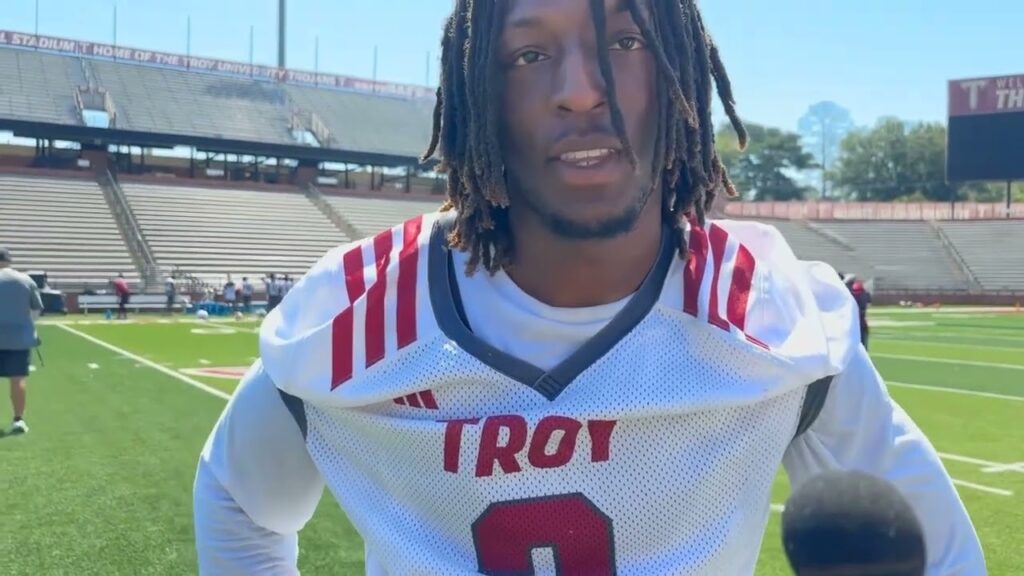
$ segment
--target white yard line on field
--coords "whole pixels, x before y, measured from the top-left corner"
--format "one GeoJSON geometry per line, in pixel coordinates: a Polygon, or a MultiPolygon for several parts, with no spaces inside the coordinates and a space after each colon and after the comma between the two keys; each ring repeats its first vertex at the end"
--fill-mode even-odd
{"type": "Polygon", "coordinates": [[[227,400],[232,397],[227,393],[202,383],[147,359],[117,347],[104,341],[79,331],[63,324],[56,324],[59,328],[76,335],[84,339],[114,352],[167,375],[198,389],[223,399],[227,400]]]}
{"type": "Polygon", "coordinates": [[[1024,347],[1005,347],[993,346],[982,344],[965,344],[961,342],[940,342],[932,340],[909,338],[898,336],[889,337],[873,336],[873,340],[891,342],[912,344],[916,347],[921,346],[962,349],[966,348],[1001,351],[1015,352],[1019,353],[1024,352],[1024,347]]]}
{"type": "MultiPolygon", "coordinates": [[[[913,331],[880,329],[872,331],[872,338],[876,337],[887,340],[911,340],[908,337],[963,339],[997,340],[1016,341],[1024,342],[1024,337],[1013,334],[1008,334],[1004,331],[972,329],[972,333],[923,331],[913,331]]],[[[911,341],[918,342],[918,340],[911,341]]]]}
{"type": "Polygon", "coordinates": [[[975,458],[947,453],[938,453],[942,459],[977,465],[983,467],[982,472],[1017,472],[1024,473],[1024,462],[1012,463],[1002,463],[975,458]]]}
{"type": "Polygon", "coordinates": [[[995,488],[960,480],[954,478],[952,480],[955,485],[966,487],[981,491],[1008,497],[1013,495],[1012,491],[995,488]]]}
{"type": "Polygon", "coordinates": [[[1003,465],[986,467],[981,470],[984,473],[1018,472],[1024,474],[1024,462],[1018,462],[1016,463],[1011,463],[1003,465]]]}
{"type": "Polygon", "coordinates": [[[887,381],[885,385],[906,388],[942,392],[965,395],[1005,400],[1024,402],[1024,397],[994,393],[969,390],[947,387],[934,386],[914,384],[891,381],[887,381]]]}
{"type": "Polygon", "coordinates": [[[871,357],[876,358],[884,358],[936,363],[989,367],[1016,370],[1024,370],[1024,365],[961,360],[953,359],[937,358],[881,353],[870,353],[871,357]]]}

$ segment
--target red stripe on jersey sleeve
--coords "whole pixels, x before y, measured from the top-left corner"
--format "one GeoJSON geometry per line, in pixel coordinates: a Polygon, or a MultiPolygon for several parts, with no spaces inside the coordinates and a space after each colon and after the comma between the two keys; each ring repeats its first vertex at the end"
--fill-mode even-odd
{"type": "Polygon", "coordinates": [[[745,319],[749,296],[752,284],[755,262],[753,256],[747,248],[741,244],[738,249],[736,259],[733,267],[732,280],[727,303],[727,317],[730,323],[735,326],[742,332],[745,328],[745,319]]]}
{"type": "Polygon", "coordinates": [[[401,398],[396,398],[393,400],[395,404],[403,405],[407,405],[404,397],[399,397],[401,398]]]}
{"type": "Polygon", "coordinates": [[[692,223],[689,241],[689,247],[690,257],[684,268],[684,312],[696,317],[698,313],[699,303],[699,294],[704,275],[708,246],[707,237],[704,231],[692,223]]]}
{"type": "Polygon", "coordinates": [[[417,337],[416,298],[416,289],[419,254],[419,237],[422,227],[423,217],[419,216],[406,222],[404,226],[403,239],[403,246],[399,258],[399,268],[397,288],[397,308],[396,312],[398,349],[402,349],[415,341],[417,337]]]}
{"type": "Polygon", "coordinates": [[[332,367],[331,390],[335,389],[352,377],[353,373],[354,320],[353,305],[365,292],[365,282],[363,276],[363,259],[361,246],[357,246],[344,254],[343,259],[343,269],[349,302],[345,309],[335,317],[332,323],[332,367]]]}
{"type": "Polygon", "coordinates": [[[431,390],[427,390],[420,393],[419,396],[421,400],[424,407],[431,410],[438,410],[439,408],[435,398],[431,390]]]}
{"type": "Polygon", "coordinates": [[[710,229],[710,240],[711,252],[713,263],[713,273],[710,293],[710,297],[708,315],[708,322],[724,330],[729,330],[729,324],[720,316],[718,303],[718,288],[721,270],[728,237],[727,233],[720,227],[713,224],[710,229]]]}
{"type": "Polygon", "coordinates": [[[772,349],[765,343],[751,335],[745,335],[747,341],[766,350],[772,349]]]}
{"type": "Polygon", "coordinates": [[[350,306],[360,297],[366,292],[363,270],[363,261],[362,246],[357,246],[346,253],[343,257],[343,261],[346,285],[350,306]]]}
{"type": "Polygon", "coordinates": [[[373,242],[376,267],[376,278],[367,292],[366,334],[365,332],[366,367],[368,368],[385,357],[385,298],[387,281],[386,277],[393,243],[393,232],[389,229],[377,235],[373,242]]]}
{"type": "Polygon", "coordinates": [[[419,397],[415,394],[410,394],[404,397],[408,405],[415,408],[422,408],[419,397]]]}

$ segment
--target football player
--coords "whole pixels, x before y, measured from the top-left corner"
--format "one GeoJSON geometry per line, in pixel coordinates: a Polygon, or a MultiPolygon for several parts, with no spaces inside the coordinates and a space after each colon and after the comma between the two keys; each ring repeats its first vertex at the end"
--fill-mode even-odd
{"type": "Polygon", "coordinates": [[[294,287],[297,293],[268,315],[260,330],[261,357],[247,373],[202,450],[193,502],[201,574],[295,574],[299,531],[311,517],[326,486],[364,539],[367,574],[753,574],[770,511],[772,484],[782,466],[796,487],[822,470],[857,469],[888,479],[900,489],[925,526],[929,575],[984,574],[984,558],[969,517],[932,445],[890,395],[859,341],[857,307],[833,268],[799,261],[775,228],[704,217],[717,195],[734,192],[714,148],[711,109],[714,88],[742,141],[744,136],[720,55],[693,0],[457,0],[443,35],[443,67],[429,155],[438,153],[449,179],[446,208],[328,253],[294,287]]]}

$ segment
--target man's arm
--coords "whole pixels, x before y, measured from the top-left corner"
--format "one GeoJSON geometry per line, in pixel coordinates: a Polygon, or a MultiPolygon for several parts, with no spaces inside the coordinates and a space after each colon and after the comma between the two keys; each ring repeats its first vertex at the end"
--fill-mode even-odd
{"type": "Polygon", "coordinates": [[[200,575],[297,574],[298,532],[312,516],[323,492],[324,483],[307,452],[300,428],[282,400],[277,388],[263,369],[261,362],[257,362],[246,375],[218,421],[201,454],[194,485],[194,519],[200,575]]]}
{"type": "Polygon", "coordinates": [[[30,284],[30,293],[29,300],[30,312],[32,320],[35,321],[41,314],[43,307],[39,290],[34,281],[29,280],[30,284]]]}
{"type": "Polygon", "coordinates": [[[810,429],[791,444],[784,458],[784,465],[794,488],[819,473],[836,469],[857,470],[887,479],[897,487],[912,506],[924,530],[928,556],[927,575],[932,576],[976,576],[986,574],[985,561],[978,537],[962,502],[935,449],[909,416],[890,398],[883,382],[864,349],[860,348],[846,369],[834,379],[823,409],[810,429]]]}

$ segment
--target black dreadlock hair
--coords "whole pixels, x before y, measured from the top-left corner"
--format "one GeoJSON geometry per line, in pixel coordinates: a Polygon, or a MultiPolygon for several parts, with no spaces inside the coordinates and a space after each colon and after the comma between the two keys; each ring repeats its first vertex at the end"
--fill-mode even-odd
{"type": "MultiPolygon", "coordinates": [[[[440,150],[442,161],[439,170],[448,174],[447,199],[441,210],[457,210],[456,224],[448,239],[452,248],[471,251],[466,272],[473,273],[480,264],[491,274],[510,263],[514,244],[508,224],[508,198],[498,131],[499,107],[495,104],[502,89],[497,50],[508,0],[458,0],[446,24],[442,41],[441,77],[433,118],[433,134],[424,161],[440,150]]],[[[707,32],[695,0],[650,0],[649,20],[640,9],[641,0],[623,0],[657,63],[658,119],[652,173],[664,191],[663,215],[675,232],[680,258],[689,257],[683,228],[688,217],[702,225],[719,189],[734,197],[735,190],[715,150],[711,115],[712,81],[743,149],[748,136],[736,111],[731,85],[715,43],[707,32]]],[[[612,124],[634,169],[637,163],[617,100],[607,47],[598,50],[600,70],[605,81],[612,124]]],[[[598,39],[606,35],[604,0],[589,0],[598,39]]]]}

